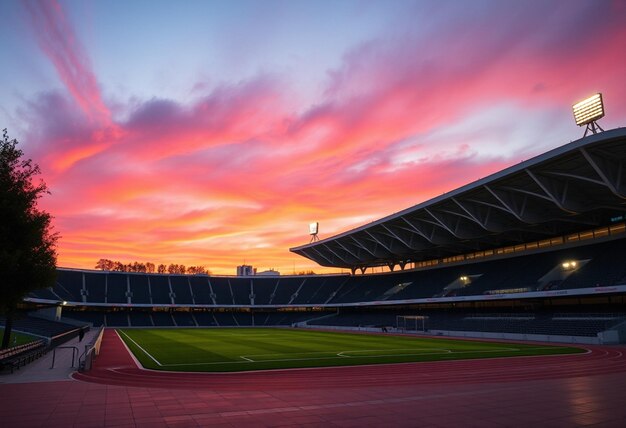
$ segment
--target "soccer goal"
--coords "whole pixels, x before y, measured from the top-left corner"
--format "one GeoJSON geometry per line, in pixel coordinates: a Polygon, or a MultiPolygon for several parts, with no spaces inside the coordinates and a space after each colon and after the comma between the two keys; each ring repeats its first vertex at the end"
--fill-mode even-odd
{"type": "Polygon", "coordinates": [[[397,315],[396,318],[396,326],[398,331],[403,332],[424,332],[428,331],[428,316],[416,315],[397,315]]]}

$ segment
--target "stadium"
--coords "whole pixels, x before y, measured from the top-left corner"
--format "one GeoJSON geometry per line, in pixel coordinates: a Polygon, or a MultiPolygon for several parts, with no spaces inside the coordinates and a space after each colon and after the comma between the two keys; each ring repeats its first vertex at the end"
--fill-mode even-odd
{"type": "Polygon", "coordinates": [[[524,424],[622,426],[626,416],[622,401],[626,376],[626,181],[626,128],[619,128],[591,134],[425,202],[332,237],[290,249],[322,266],[350,269],[350,274],[258,276],[176,275],[115,272],[59,268],[56,286],[31,293],[22,303],[23,316],[15,321],[14,329],[27,336],[22,358],[4,359],[1,412],[6,426],[131,426],[148,425],[215,426],[390,426],[516,426],[524,424]]]}

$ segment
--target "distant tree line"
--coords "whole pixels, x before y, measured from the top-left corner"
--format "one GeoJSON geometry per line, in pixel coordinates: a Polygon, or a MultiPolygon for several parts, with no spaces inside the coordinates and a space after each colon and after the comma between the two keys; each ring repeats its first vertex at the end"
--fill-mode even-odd
{"type": "Polygon", "coordinates": [[[210,274],[210,271],[203,266],[191,266],[187,267],[181,264],[171,264],[167,265],[163,264],[156,265],[150,262],[142,263],[138,262],[128,263],[122,263],[118,261],[114,261],[107,259],[100,259],[96,264],[95,268],[105,271],[128,272],[171,274],[187,274],[191,275],[202,274],[210,274]]]}

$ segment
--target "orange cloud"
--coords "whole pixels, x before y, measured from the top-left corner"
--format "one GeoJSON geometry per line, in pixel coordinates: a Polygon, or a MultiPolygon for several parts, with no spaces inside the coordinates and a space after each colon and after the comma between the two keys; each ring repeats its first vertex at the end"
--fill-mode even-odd
{"type": "Polygon", "coordinates": [[[579,37],[576,25],[568,29],[573,39],[551,32],[549,16],[518,24],[513,18],[459,23],[456,31],[423,40],[414,36],[374,40],[354,48],[332,72],[314,105],[299,105],[288,95],[293,92],[277,75],[265,74],[237,83],[225,83],[187,104],[157,97],[124,105],[127,116],[114,120],[102,96],[88,58],[58,3],[28,2],[28,9],[36,26],[39,45],[56,70],[68,93],[49,92],[29,101],[24,113],[31,126],[29,142],[35,160],[40,161],[53,194],[41,202],[55,217],[55,224],[62,237],[59,243],[59,262],[62,266],[91,268],[99,258],[205,265],[215,273],[233,273],[236,265],[246,262],[263,269],[328,271],[288,252],[288,248],[308,241],[307,223],[320,220],[323,237],[352,228],[433,197],[564,142],[570,137],[561,131],[572,128],[568,105],[594,88],[602,87],[617,116],[626,114],[625,57],[626,32],[617,18],[608,19],[589,40],[579,37]],[[502,38],[484,33],[488,26],[502,38]],[[534,30],[545,38],[530,37],[534,30]]]}

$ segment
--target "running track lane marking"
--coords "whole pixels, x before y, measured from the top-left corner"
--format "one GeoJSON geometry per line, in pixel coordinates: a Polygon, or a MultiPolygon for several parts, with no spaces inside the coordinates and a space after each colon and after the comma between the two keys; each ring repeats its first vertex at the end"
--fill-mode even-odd
{"type": "Polygon", "coordinates": [[[116,330],[118,331],[128,338],[131,341],[140,349],[151,359],[152,359],[157,365],[162,366],[164,365],[162,364],[157,360],[140,345],[123,331],[124,330],[116,330]]]}

